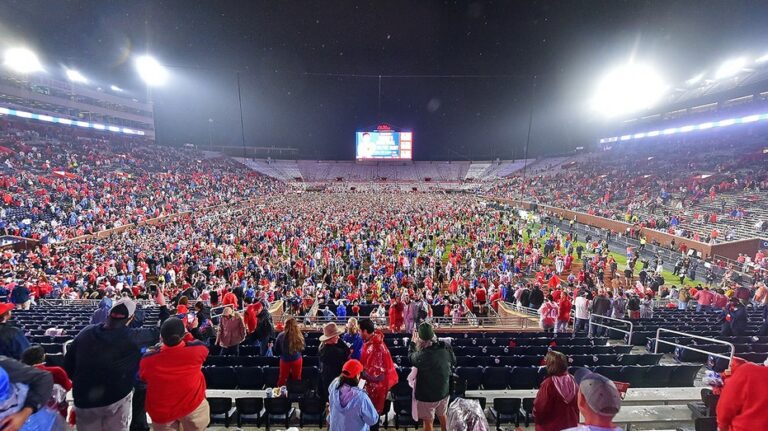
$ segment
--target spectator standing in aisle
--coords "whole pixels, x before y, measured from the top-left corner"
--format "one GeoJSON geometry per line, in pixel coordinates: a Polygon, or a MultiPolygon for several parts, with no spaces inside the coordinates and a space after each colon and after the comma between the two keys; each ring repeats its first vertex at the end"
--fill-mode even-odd
{"type": "Polygon", "coordinates": [[[575,314],[574,337],[581,332],[587,332],[590,315],[589,311],[590,303],[589,299],[587,299],[587,292],[580,292],[578,297],[574,301],[575,314]]]}
{"type": "Polygon", "coordinates": [[[738,298],[733,297],[724,311],[721,319],[722,323],[721,336],[741,336],[745,334],[748,323],[748,318],[746,308],[738,298]]]}
{"type": "Polygon", "coordinates": [[[554,301],[551,294],[547,296],[545,301],[538,310],[540,317],[540,325],[543,331],[549,333],[553,332],[559,315],[558,305],[554,301]]]}
{"type": "Polygon", "coordinates": [[[205,430],[209,423],[210,409],[205,395],[206,384],[202,371],[202,366],[208,356],[208,349],[204,343],[193,339],[186,332],[183,321],[175,317],[171,317],[161,324],[161,334],[162,344],[147,351],[140,363],[139,376],[146,384],[146,403],[147,411],[152,420],[153,431],[168,431],[172,430],[197,431],[205,430]]]}
{"type": "Polygon", "coordinates": [[[340,339],[340,335],[344,333],[344,329],[339,327],[333,322],[329,322],[323,328],[323,334],[318,338],[321,343],[318,351],[320,370],[320,375],[318,393],[321,400],[328,402],[328,388],[332,381],[340,375],[343,366],[350,358],[352,351],[349,345],[340,339]]]}
{"type": "Polygon", "coordinates": [[[231,306],[226,306],[220,320],[216,344],[222,348],[221,354],[226,356],[230,355],[239,356],[239,344],[245,339],[246,333],[246,328],[243,320],[240,314],[234,311],[231,306]]]}
{"type": "Polygon", "coordinates": [[[91,325],[82,330],[74,339],[65,356],[65,369],[73,381],[73,394],[78,431],[124,431],[129,428],[132,416],[132,392],[139,366],[141,355],[140,349],[155,344],[158,339],[158,331],[154,328],[132,329],[128,327],[136,308],[135,302],[128,298],[122,298],[113,304],[106,322],[101,325],[91,325]]]}
{"type": "Polygon", "coordinates": [[[296,380],[301,380],[303,359],[302,355],[305,345],[304,338],[302,333],[295,318],[289,318],[285,323],[285,330],[279,334],[275,342],[276,352],[280,356],[279,365],[279,375],[277,385],[282,386],[286,384],[289,379],[296,380]]]}
{"type": "Polygon", "coordinates": [[[565,428],[577,426],[579,418],[579,412],[577,399],[579,388],[572,375],[568,373],[568,361],[565,355],[556,351],[549,351],[545,358],[545,365],[547,376],[540,386],[535,399],[534,404],[535,431],[559,431],[565,428]]]}
{"type": "Polygon", "coordinates": [[[449,381],[456,362],[456,358],[451,347],[444,342],[438,340],[430,324],[425,322],[418,326],[418,332],[414,332],[409,347],[409,358],[411,363],[417,370],[415,389],[415,396],[418,419],[423,420],[424,431],[432,431],[435,415],[439,420],[441,431],[446,431],[446,414],[449,398],[449,381]]]}
{"type": "Polygon", "coordinates": [[[364,367],[359,361],[351,359],[343,365],[341,374],[328,386],[329,400],[329,414],[328,419],[329,431],[349,431],[354,430],[367,431],[373,427],[378,428],[379,414],[377,410],[366,392],[359,388],[360,378],[364,367]]]}
{"type": "Polygon", "coordinates": [[[357,318],[351,317],[346,324],[346,332],[342,337],[343,341],[347,343],[352,349],[352,353],[351,358],[359,360],[361,356],[361,353],[364,341],[360,333],[360,329],[357,318]]]}
{"type": "Polygon", "coordinates": [[[30,345],[22,330],[12,325],[9,321],[12,316],[12,311],[15,305],[8,303],[0,303],[0,355],[6,356],[17,360],[20,359],[22,354],[30,345]]]}
{"type": "MultiPolygon", "coordinates": [[[[364,318],[360,323],[361,334],[365,342],[363,346],[360,363],[365,367],[362,376],[366,382],[365,389],[379,414],[384,413],[385,400],[388,392],[398,381],[398,375],[390,353],[384,342],[384,335],[380,330],[376,330],[372,320],[364,318]]],[[[371,429],[378,430],[378,424],[374,424],[371,429]]]]}

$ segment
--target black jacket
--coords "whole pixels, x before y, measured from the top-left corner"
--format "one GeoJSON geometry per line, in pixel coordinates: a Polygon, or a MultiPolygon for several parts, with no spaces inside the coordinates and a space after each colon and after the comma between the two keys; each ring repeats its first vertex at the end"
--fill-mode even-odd
{"type": "Polygon", "coordinates": [[[533,289],[530,294],[530,307],[536,309],[537,309],[543,304],[544,300],[544,292],[540,289],[533,289]]]}
{"type": "Polygon", "coordinates": [[[8,376],[11,383],[21,383],[29,386],[29,390],[25,399],[23,407],[30,407],[35,412],[47,403],[51,396],[53,385],[53,377],[51,373],[24,364],[11,358],[4,356],[0,356],[0,368],[4,369],[8,376]]]}
{"type": "Polygon", "coordinates": [[[133,389],[141,357],[141,349],[155,344],[159,341],[159,334],[156,328],[131,329],[124,326],[107,330],[104,325],[92,325],[83,329],[75,338],[69,348],[65,357],[65,369],[73,381],[73,394],[75,406],[81,408],[103,407],[114,403],[125,397],[133,389]]]}
{"type": "Polygon", "coordinates": [[[328,387],[333,380],[340,375],[344,363],[350,358],[351,352],[350,346],[340,339],[336,344],[327,344],[322,346],[319,351],[320,379],[320,387],[319,393],[327,396],[328,387]]]}
{"type": "Polygon", "coordinates": [[[14,359],[19,360],[23,351],[31,345],[25,336],[22,330],[8,323],[0,323],[0,355],[7,356],[14,359]]]}

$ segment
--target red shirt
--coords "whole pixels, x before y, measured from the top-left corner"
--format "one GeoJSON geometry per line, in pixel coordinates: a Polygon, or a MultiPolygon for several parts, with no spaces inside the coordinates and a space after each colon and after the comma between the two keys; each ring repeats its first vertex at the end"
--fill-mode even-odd
{"type": "Polygon", "coordinates": [[[238,301],[236,295],[235,296],[233,292],[228,292],[223,296],[222,301],[222,305],[226,306],[229,305],[233,306],[234,310],[238,308],[238,301]]]}
{"type": "Polygon", "coordinates": [[[206,384],[201,368],[208,355],[208,349],[203,342],[196,341],[188,342],[182,341],[178,346],[169,347],[164,345],[160,348],[147,353],[141,360],[139,370],[139,378],[147,383],[146,404],[146,409],[153,422],[160,423],[172,422],[193,412],[205,398],[206,384]]]}

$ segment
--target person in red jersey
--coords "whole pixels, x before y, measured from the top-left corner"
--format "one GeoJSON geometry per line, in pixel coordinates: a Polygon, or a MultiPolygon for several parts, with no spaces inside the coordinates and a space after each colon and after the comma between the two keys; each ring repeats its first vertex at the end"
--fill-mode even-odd
{"type": "Polygon", "coordinates": [[[164,322],[161,328],[162,344],[147,351],[140,362],[139,378],[147,383],[146,406],[147,412],[152,420],[153,431],[181,430],[188,431],[205,430],[209,423],[210,409],[205,396],[206,384],[202,371],[202,366],[208,355],[208,348],[201,341],[188,341],[184,324],[179,318],[171,317],[164,322]]]}

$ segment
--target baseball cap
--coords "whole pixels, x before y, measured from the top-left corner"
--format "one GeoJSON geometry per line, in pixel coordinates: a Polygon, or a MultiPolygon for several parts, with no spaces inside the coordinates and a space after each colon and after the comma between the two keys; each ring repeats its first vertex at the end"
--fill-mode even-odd
{"type": "Polygon", "coordinates": [[[580,390],[591,410],[599,415],[612,417],[621,409],[621,398],[617,388],[612,381],[600,374],[592,372],[584,368],[580,368],[574,375],[576,381],[579,385],[580,390]]]}
{"type": "Polygon", "coordinates": [[[0,315],[6,314],[9,311],[13,310],[15,307],[15,305],[11,303],[0,303],[0,315]]]}
{"type": "Polygon", "coordinates": [[[124,297],[114,303],[110,310],[109,317],[116,319],[126,319],[134,315],[136,307],[136,303],[132,300],[130,298],[124,297]]]}
{"type": "Polygon", "coordinates": [[[346,377],[353,378],[358,377],[363,370],[363,365],[357,360],[351,359],[344,364],[342,368],[342,375],[346,377]]]}
{"type": "Polygon", "coordinates": [[[168,346],[174,346],[179,344],[185,336],[186,331],[183,323],[181,319],[175,317],[171,317],[166,319],[161,326],[160,332],[163,343],[168,346]]]}

